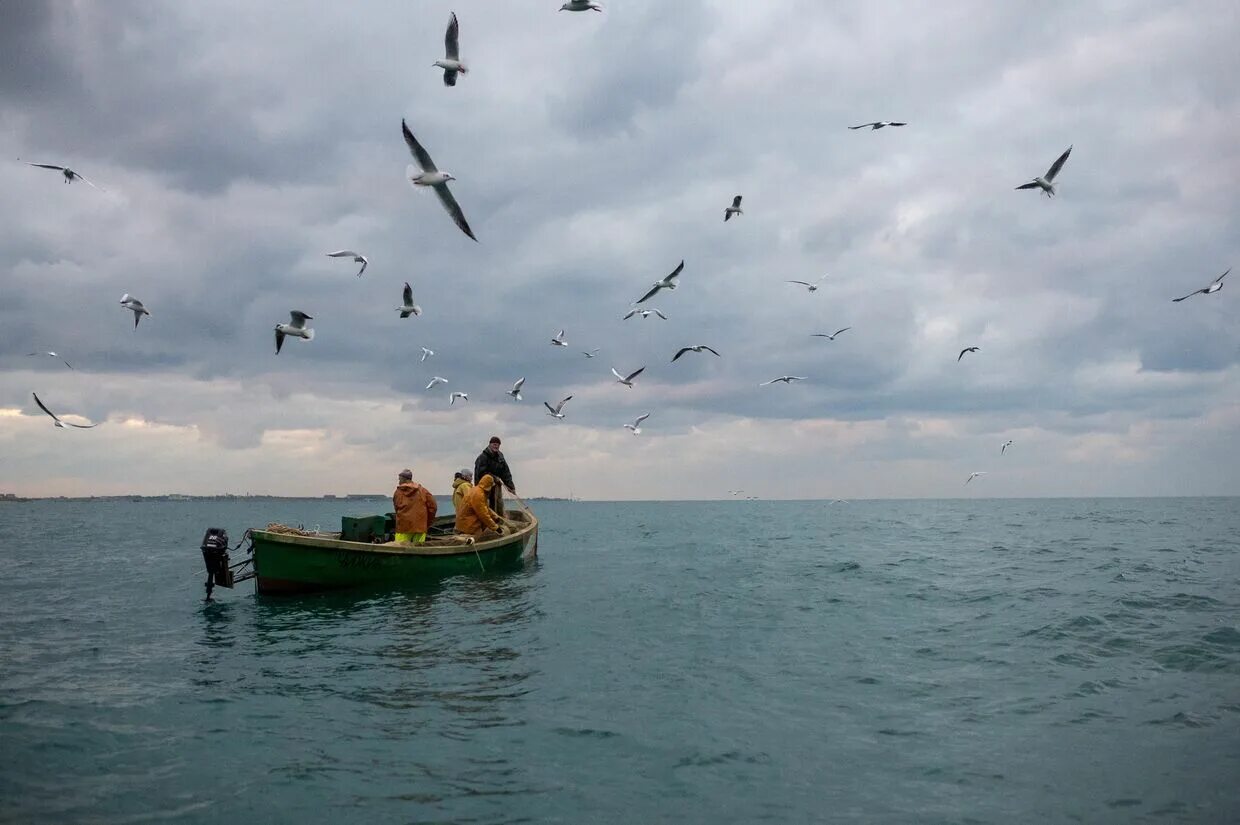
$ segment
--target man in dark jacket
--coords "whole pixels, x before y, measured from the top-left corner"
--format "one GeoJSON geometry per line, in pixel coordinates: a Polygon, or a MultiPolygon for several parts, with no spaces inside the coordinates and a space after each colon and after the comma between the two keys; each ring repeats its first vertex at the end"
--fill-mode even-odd
{"type": "Polygon", "coordinates": [[[488,445],[476,459],[474,467],[474,478],[480,480],[483,475],[490,474],[500,483],[495,484],[489,494],[489,504],[492,510],[502,517],[505,512],[503,508],[503,488],[507,488],[511,493],[516,493],[515,487],[509,467],[503,454],[500,449],[501,441],[498,436],[492,436],[488,445]]]}

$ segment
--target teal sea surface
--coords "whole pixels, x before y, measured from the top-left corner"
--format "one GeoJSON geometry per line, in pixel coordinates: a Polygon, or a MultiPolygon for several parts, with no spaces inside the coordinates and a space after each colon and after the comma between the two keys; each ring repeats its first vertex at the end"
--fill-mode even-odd
{"type": "Polygon", "coordinates": [[[155,501],[32,501],[0,504],[0,821],[17,823],[776,822],[780,823],[1240,822],[1240,499],[1097,499],[810,502],[534,503],[542,524],[538,560],[513,573],[456,577],[420,589],[259,598],[248,582],[204,605],[199,543],[206,526],[226,527],[232,537],[272,521],[333,529],[341,517],[386,509],[381,504],[319,500],[155,501]]]}

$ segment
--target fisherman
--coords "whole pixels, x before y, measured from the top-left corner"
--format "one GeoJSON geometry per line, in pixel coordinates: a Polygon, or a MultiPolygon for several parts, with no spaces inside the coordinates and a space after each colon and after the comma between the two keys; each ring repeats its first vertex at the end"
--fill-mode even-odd
{"type": "MultiPolygon", "coordinates": [[[[473,477],[480,481],[483,475],[491,474],[497,482],[502,482],[504,488],[515,495],[516,491],[510,470],[503,454],[500,450],[501,440],[498,436],[492,436],[487,446],[475,461],[473,477]]],[[[488,502],[492,510],[500,516],[504,516],[503,491],[499,483],[495,483],[489,495],[488,502]]]]}
{"type": "Polygon", "coordinates": [[[505,528],[497,519],[496,515],[490,508],[488,504],[489,493],[496,484],[494,477],[486,473],[480,477],[477,484],[469,487],[456,514],[455,528],[458,533],[470,535],[482,539],[493,538],[506,532],[505,528]]]}
{"type": "Polygon", "coordinates": [[[452,500],[454,512],[459,513],[461,509],[463,500],[468,491],[472,488],[472,472],[467,468],[463,468],[456,472],[452,484],[453,489],[452,500]]]}
{"type": "Polygon", "coordinates": [[[397,487],[393,494],[393,502],[396,518],[395,542],[402,543],[423,544],[426,540],[428,528],[434,521],[437,511],[437,502],[427,489],[412,481],[412,470],[404,469],[399,474],[397,487]]]}

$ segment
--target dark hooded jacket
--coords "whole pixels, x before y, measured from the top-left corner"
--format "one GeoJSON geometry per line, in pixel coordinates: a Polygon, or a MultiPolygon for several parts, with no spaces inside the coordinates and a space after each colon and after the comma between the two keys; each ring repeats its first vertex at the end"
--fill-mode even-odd
{"type": "Polygon", "coordinates": [[[502,483],[506,488],[515,489],[511,473],[502,451],[492,454],[488,446],[482,452],[475,461],[474,470],[474,479],[481,480],[482,476],[489,474],[502,483]]]}

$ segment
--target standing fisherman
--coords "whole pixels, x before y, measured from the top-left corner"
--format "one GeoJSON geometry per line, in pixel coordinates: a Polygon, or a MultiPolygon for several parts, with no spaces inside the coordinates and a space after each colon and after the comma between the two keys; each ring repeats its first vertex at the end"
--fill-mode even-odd
{"type": "Polygon", "coordinates": [[[398,474],[398,485],[393,495],[393,505],[396,517],[395,542],[419,544],[425,543],[428,529],[434,522],[437,511],[437,502],[427,489],[412,481],[412,471],[405,469],[398,474]]]}
{"type": "Polygon", "coordinates": [[[473,478],[480,481],[484,475],[491,474],[497,482],[491,489],[488,495],[488,503],[492,510],[501,517],[505,517],[505,511],[503,507],[503,487],[515,495],[516,491],[510,470],[505,458],[500,449],[501,439],[497,436],[492,436],[487,446],[475,461],[473,478]]]}

